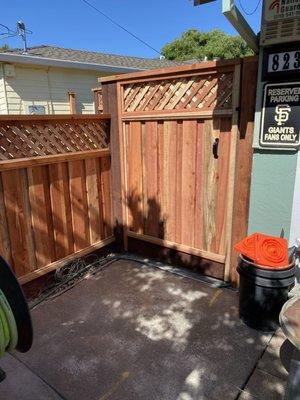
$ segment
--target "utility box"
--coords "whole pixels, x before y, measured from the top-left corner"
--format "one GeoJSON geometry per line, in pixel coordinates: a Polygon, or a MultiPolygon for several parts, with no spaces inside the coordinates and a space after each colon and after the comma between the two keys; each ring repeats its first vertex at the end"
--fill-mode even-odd
{"type": "Polygon", "coordinates": [[[260,42],[260,46],[269,46],[277,44],[295,42],[300,40],[300,0],[264,0],[262,19],[260,42]]]}
{"type": "Polygon", "coordinates": [[[278,150],[295,151],[299,149],[300,143],[300,81],[299,77],[300,69],[300,0],[264,0],[263,4],[260,41],[260,67],[261,73],[259,77],[257,97],[257,110],[262,110],[257,113],[255,125],[255,136],[254,147],[272,150],[278,150]]]}

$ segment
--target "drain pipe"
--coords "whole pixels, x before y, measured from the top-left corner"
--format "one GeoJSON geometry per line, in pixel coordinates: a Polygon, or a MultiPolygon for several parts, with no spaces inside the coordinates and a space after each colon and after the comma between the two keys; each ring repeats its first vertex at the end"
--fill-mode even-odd
{"type": "Polygon", "coordinates": [[[233,0],[222,0],[222,11],[224,15],[229,21],[231,24],[237,31],[240,35],[246,42],[253,51],[257,54],[259,53],[259,42],[257,36],[252,29],[235,4],[233,0]]]}

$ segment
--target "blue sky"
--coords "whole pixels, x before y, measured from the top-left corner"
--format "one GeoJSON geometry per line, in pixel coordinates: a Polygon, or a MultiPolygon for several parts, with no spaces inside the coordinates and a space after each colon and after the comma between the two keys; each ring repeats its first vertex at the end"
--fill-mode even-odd
{"type": "MultiPolygon", "coordinates": [[[[2,3],[1,8],[0,22],[14,29],[17,20],[23,20],[28,28],[34,32],[28,36],[28,46],[45,44],[77,49],[84,49],[110,53],[149,57],[154,57],[158,55],[112,24],[80,0],[53,0],[49,1],[33,0],[28,1],[20,0],[11,0],[2,3]]],[[[94,5],[141,38],[159,50],[168,42],[179,36],[184,31],[191,28],[207,31],[215,28],[219,28],[231,34],[235,34],[234,30],[221,13],[221,0],[199,7],[194,7],[192,0],[153,0],[149,1],[127,0],[88,0],[94,5]]],[[[260,23],[260,8],[254,15],[246,18],[257,33],[260,23]]],[[[1,40],[1,45],[4,41],[11,47],[21,47],[21,41],[18,37],[13,39],[1,40]]],[[[253,10],[257,2],[252,0],[240,0],[248,11],[253,10]]]]}

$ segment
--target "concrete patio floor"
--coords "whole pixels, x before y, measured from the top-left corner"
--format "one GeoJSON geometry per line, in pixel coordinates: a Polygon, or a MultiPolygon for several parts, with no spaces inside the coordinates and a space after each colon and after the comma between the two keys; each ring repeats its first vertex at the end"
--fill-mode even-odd
{"type": "Polygon", "coordinates": [[[284,341],[283,333],[277,332],[275,336],[260,333],[245,326],[238,318],[238,294],[232,290],[215,288],[205,283],[179,276],[134,262],[122,260],[115,262],[97,274],[83,280],[70,290],[57,297],[44,302],[32,311],[35,335],[33,348],[28,354],[12,353],[0,360],[0,365],[7,373],[7,379],[0,384],[0,400],[133,400],[137,399],[156,400],[191,400],[210,399],[271,400],[283,399],[287,374],[279,358],[280,347],[284,341]]]}

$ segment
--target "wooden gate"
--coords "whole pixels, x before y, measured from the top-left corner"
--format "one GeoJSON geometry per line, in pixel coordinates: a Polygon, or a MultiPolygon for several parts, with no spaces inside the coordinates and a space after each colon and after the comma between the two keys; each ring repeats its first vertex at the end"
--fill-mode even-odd
{"type": "Polygon", "coordinates": [[[113,172],[114,213],[117,224],[123,228],[125,248],[136,251],[141,247],[144,253],[152,247],[152,254],[167,255],[172,262],[195,265],[204,273],[229,280],[233,259],[233,242],[246,234],[251,158],[252,124],[253,118],[257,60],[252,59],[207,63],[125,75],[115,78],[103,78],[102,83],[104,111],[112,114],[111,144],[113,172]],[[248,120],[243,132],[239,131],[239,115],[248,120]],[[241,89],[247,93],[248,103],[240,103],[241,89]],[[244,159],[237,158],[238,150],[242,150],[244,159]],[[243,193],[238,192],[240,185],[244,185],[243,193]],[[240,104],[245,104],[245,110],[241,110],[240,104]]]}

